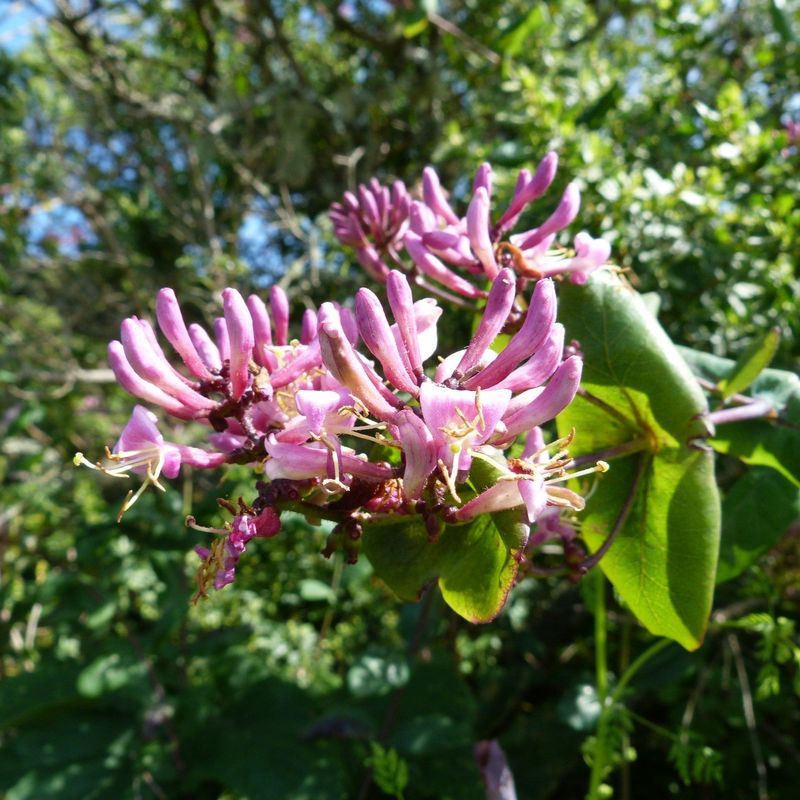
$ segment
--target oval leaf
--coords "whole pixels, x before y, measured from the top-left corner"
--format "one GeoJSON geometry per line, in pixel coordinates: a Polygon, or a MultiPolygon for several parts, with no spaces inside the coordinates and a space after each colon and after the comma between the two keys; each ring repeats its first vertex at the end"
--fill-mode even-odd
{"type": "Polygon", "coordinates": [[[728,399],[738,393],[745,391],[768,366],[774,356],[780,342],[780,333],[778,328],[773,328],[762,337],[753,341],[744,351],[734,365],[729,375],[719,382],[718,387],[724,399],[728,399]]]}
{"type": "Polygon", "coordinates": [[[437,580],[445,602],[458,614],[470,622],[478,623],[489,622],[500,613],[518,573],[517,551],[508,545],[489,514],[483,515],[470,524],[445,527],[436,542],[430,542],[423,524],[413,521],[366,527],[363,536],[363,551],[377,574],[398,597],[405,600],[418,600],[425,587],[437,580]]]}
{"type": "Polygon", "coordinates": [[[613,275],[597,276],[584,286],[564,286],[560,298],[560,320],[566,325],[568,336],[579,341],[585,360],[583,387],[592,399],[579,397],[557,420],[562,435],[574,426],[577,434],[573,448],[576,455],[597,452],[638,439],[644,452],[612,461],[610,472],[600,478],[583,514],[582,533],[589,547],[596,551],[606,540],[628,502],[631,509],[613,544],[599,564],[635,616],[654,634],[670,637],[688,649],[697,649],[703,638],[712,603],[720,530],[719,500],[711,454],[688,450],[684,443],[697,434],[707,407],[703,393],[680,354],[636,293],[613,275]]]}

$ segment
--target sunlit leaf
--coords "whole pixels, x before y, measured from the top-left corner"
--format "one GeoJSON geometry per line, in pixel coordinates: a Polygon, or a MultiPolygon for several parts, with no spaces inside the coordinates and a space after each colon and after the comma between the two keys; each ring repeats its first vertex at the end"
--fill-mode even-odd
{"type": "Polygon", "coordinates": [[[719,382],[718,387],[724,399],[727,399],[738,393],[745,391],[769,364],[774,356],[780,342],[780,330],[774,327],[761,337],[756,339],[746,348],[733,367],[730,374],[719,382]]]}
{"type": "Polygon", "coordinates": [[[719,542],[719,502],[711,454],[688,450],[685,443],[698,428],[697,417],[707,411],[704,396],[674,345],[635,292],[613,276],[595,278],[583,287],[565,286],[560,296],[560,319],[566,324],[568,337],[577,339],[586,359],[582,386],[597,402],[579,397],[558,419],[560,433],[576,428],[575,454],[597,453],[633,441],[640,442],[641,452],[612,461],[609,473],[599,477],[582,516],[582,535],[594,552],[604,543],[626,508],[630,510],[612,546],[599,562],[603,570],[638,619],[654,634],[671,637],[688,649],[697,648],[703,639],[711,606],[719,542]]]}

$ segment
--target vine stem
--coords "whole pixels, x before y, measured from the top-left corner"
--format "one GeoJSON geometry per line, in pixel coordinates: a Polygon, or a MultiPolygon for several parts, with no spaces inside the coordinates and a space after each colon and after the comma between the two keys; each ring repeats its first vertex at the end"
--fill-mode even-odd
{"type": "Polygon", "coordinates": [[[608,734],[608,727],[612,712],[630,682],[635,675],[647,662],[673,642],[668,639],[660,639],[638,656],[623,674],[614,690],[602,705],[597,729],[595,750],[593,757],[589,791],[587,795],[587,800],[600,800],[599,790],[604,776],[606,756],[606,741],[608,734]]]}
{"type": "MultiPolygon", "coordinates": [[[[671,641],[665,639],[657,642],[631,663],[625,671],[610,698],[608,696],[607,640],[607,619],[605,601],[605,586],[602,573],[598,573],[598,590],[595,599],[595,660],[597,692],[601,708],[596,735],[587,800],[599,800],[599,789],[604,776],[606,764],[606,744],[610,714],[627,684],[645,662],[671,641]]],[[[649,458],[640,458],[635,478],[613,527],[606,540],[600,548],[589,560],[593,567],[612,544],[619,530],[623,527],[630,513],[643,475],[649,462],[649,458]]]]}
{"type": "Polygon", "coordinates": [[[597,571],[595,581],[594,626],[596,687],[601,710],[598,725],[593,756],[588,799],[593,800],[597,797],[597,793],[603,777],[606,757],[605,749],[607,728],[608,675],[607,654],[607,621],[605,595],[605,580],[602,572],[597,571]]]}
{"type": "Polygon", "coordinates": [[[710,413],[706,416],[706,421],[714,425],[719,425],[751,419],[764,418],[769,419],[773,419],[777,418],[777,413],[770,402],[763,400],[756,400],[748,404],[723,408],[710,413]]]}

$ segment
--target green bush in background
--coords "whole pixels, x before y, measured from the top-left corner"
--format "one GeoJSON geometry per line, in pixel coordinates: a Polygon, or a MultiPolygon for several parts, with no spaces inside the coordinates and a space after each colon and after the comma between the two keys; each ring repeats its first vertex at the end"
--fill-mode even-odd
{"type": "MultiPolygon", "coordinates": [[[[338,3],[158,2],[58,2],[23,49],[0,50],[0,477],[0,592],[0,789],[10,798],[200,798],[485,797],[472,747],[479,740],[500,738],[522,798],[583,797],[600,708],[595,691],[593,621],[602,582],[530,581],[518,587],[501,619],[487,627],[468,627],[431,594],[420,605],[398,604],[361,561],[355,568],[318,558],[326,534],[298,517],[276,539],[248,552],[235,586],[192,607],[195,538],[181,523],[187,513],[218,523],[215,498],[246,492],[241,474],[184,476],[165,496],[146,496],[117,527],[118,486],[70,468],[74,450],[95,451],[116,438],[130,404],[105,371],[105,345],[128,314],[151,315],[156,289],[172,285],[198,321],[211,319],[214,293],[226,285],[259,289],[280,280],[299,308],[335,296],[345,301],[366,278],[335,246],[324,214],[330,201],[374,174],[413,181],[428,162],[462,195],[477,162],[491,159],[505,182],[553,148],[562,158],[558,181],[580,178],[584,188],[583,225],[613,241],[613,257],[640,290],[653,293],[661,321],[676,341],[733,358],[769,326],[782,332],[775,366],[797,369],[800,154],[789,142],[783,123],[800,115],[799,12],[779,2],[338,3]]],[[[727,495],[729,543],[753,532],[750,549],[729,545],[710,635],[698,653],[666,648],[643,668],[607,719],[612,734],[615,796],[746,797],[789,797],[800,771],[796,616],[800,503],[791,514],[770,514],[774,497],[797,497],[797,486],[760,468],[747,476],[764,487],[761,515],[727,495]]],[[[652,640],[609,595],[609,657],[613,681],[652,640]]],[[[717,473],[724,489],[740,478],[739,464],[721,458],[717,473]]]]}

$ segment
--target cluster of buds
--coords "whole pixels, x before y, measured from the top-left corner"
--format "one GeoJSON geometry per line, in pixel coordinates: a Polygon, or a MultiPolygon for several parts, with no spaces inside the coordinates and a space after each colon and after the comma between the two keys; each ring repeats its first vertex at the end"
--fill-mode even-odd
{"type": "Polygon", "coordinates": [[[335,203],[331,206],[330,215],[335,234],[342,243],[354,249],[359,262],[374,279],[384,283],[390,269],[387,263],[394,264],[398,262],[398,253],[408,226],[408,218],[412,200],[404,184],[397,180],[390,191],[373,178],[368,185],[359,186],[357,194],[346,192],[341,203],[335,203]]]}
{"type": "MultiPolygon", "coordinates": [[[[279,287],[272,288],[269,307],[255,294],[245,299],[233,288],[222,292],[223,315],[214,321],[213,337],[201,325],[187,325],[172,289],[161,289],[156,302],[157,325],[183,364],[173,367],[149,322],[133,317],[122,322],[120,338],[109,345],[109,361],[119,384],[133,396],[204,427],[207,449],[165,441],[153,413],[138,404],[117,445],[94,465],[78,453],[76,461],[118,477],[133,473],[145,477],[141,489],[128,495],[120,513],[130,508],[148,484],[163,489],[159,476],[175,477],[182,465],[211,469],[225,463],[250,464],[264,479],[255,484],[259,495],[252,503],[219,501],[234,517],[224,528],[191,527],[217,536],[210,546],[199,546],[198,596],[232,583],[239,560],[252,540],[278,534],[282,510],[337,522],[323,552],[343,549],[349,561],[356,560],[362,530],[389,517],[423,522],[431,540],[447,525],[465,525],[481,515],[519,507],[529,526],[542,521],[542,530],[559,531],[560,515],[581,510],[585,501],[563,483],[584,473],[569,473],[568,437],[545,446],[540,429],[570,404],[580,384],[583,358],[565,345],[565,330],[556,320],[557,303],[553,279],[529,272],[525,279],[538,277],[524,315],[517,306],[520,273],[496,258],[500,250],[475,233],[487,223],[490,171],[482,167],[462,238],[444,247],[459,225],[431,172],[425,173],[426,206],[410,203],[401,184],[390,193],[373,183],[337,210],[337,225],[355,241],[383,226],[382,248],[391,249],[407,227],[405,247],[431,245],[419,225],[425,213],[448,223],[438,228],[439,255],[474,257],[489,280],[482,315],[468,346],[425,368],[437,349],[437,327],[442,311],[433,297],[414,301],[410,283],[402,271],[371,266],[384,277],[391,323],[379,297],[366,287],[357,292],[353,311],[330,301],[303,315],[299,339],[289,338],[289,299],[279,287]],[[491,465],[492,482],[477,489],[472,468],[491,465]],[[518,458],[509,454],[520,437],[526,438],[518,458]],[[406,211],[393,215],[393,204],[406,211]]],[[[500,236],[551,182],[556,160],[548,156],[533,177],[523,172],[514,201],[492,230],[500,236]]],[[[573,189],[568,189],[559,211],[536,232],[525,234],[523,253],[531,253],[574,216],[573,189]]],[[[605,471],[600,462],[584,472],[605,471]]]]}
{"type": "Polygon", "coordinates": [[[571,251],[555,245],[556,235],[575,220],[580,206],[580,193],[576,183],[569,183],[555,211],[540,225],[516,234],[510,233],[528,206],[547,192],[555,177],[558,159],[553,151],[544,157],[533,175],[527,169],[519,172],[510,205],[492,221],[492,167],[485,163],[480,166],[473,181],[471,198],[465,216],[459,216],[453,209],[435,171],[430,166],[423,171],[421,199],[411,201],[403,185],[396,183],[391,193],[374,180],[369,187],[360,187],[358,195],[346,194],[343,203],[332,205],[331,214],[335,233],[343,244],[354,247],[359,260],[375,279],[385,282],[389,269],[385,262],[412,275],[418,285],[441,296],[455,300],[485,298],[487,284],[496,278],[502,268],[512,268],[522,289],[529,280],[566,275],[575,283],[583,283],[589,274],[607,263],[610,253],[610,243],[583,232],[576,234],[571,251]],[[405,263],[398,255],[403,249],[412,262],[405,263]]]}

